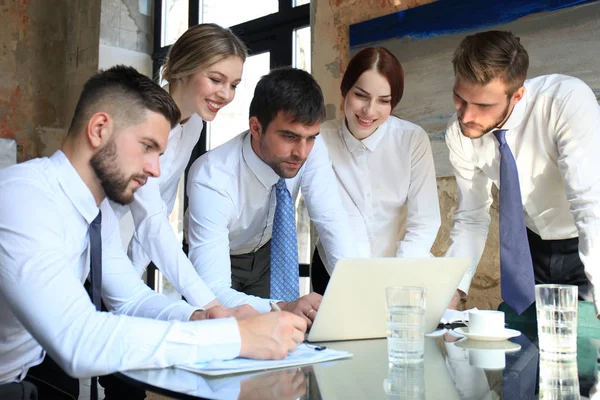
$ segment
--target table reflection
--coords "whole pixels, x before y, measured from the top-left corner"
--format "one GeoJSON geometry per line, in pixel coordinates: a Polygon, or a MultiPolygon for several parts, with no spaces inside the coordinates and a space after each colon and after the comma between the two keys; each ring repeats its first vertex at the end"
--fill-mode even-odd
{"type": "Polygon", "coordinates": [[[423,363],[388,366],[386,339],[326,343],[329,348],[353,352],[353,358],[298,368],[219,377],[207,377],[175,368],[152,370],[129,371],[122,374],[123,378],[149,390],[175,397],[217,399],[395,399],[535,399],[568,399],[591,398],[597,390],[600,371],[596,356],[600,347],[600,341],[592,342],[592,347],[581,347],[593,356],[593,370],[585,363],[578,366],[575,360],[568,363],[545,359],[540,360],[536,345],[524,335],[507,342],[491,344],[475,343],[448,334],[438,337],[426,337],[423,363]]]}

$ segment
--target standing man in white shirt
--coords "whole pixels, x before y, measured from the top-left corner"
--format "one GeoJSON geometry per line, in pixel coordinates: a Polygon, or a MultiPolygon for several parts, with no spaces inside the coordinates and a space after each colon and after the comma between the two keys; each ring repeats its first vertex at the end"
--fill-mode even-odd
{"type": "Polygon", "coordinates": [[[228,359],[240,356],[255,358],[282,358],[304,339],[306,324],[301,318],[287,313],[270,313],[239,320],[227,318],[210,321],[194,321],[220,316],[220,306],[203,312],[182,301],[175,302],[150,290],[138,277],[122,248],[117,219],[105,198],[124,204],[132,201],[134,192],[150,177],[159,176],[159,154],[164,151],[170,129],[179,121],[180,112],[170,96],[156,84],[130,67],[119,66],[99,73],[88,81],[78,102],[67,138],[62,148],[49,158],[37,159],[0,170],[0,348],[0,399],[22,398],[24,391],[36,385],[41,399],[78,398],[78,381],[69,377],[90,377],[135,368],[158,368],[213,359],[228,359]],[[90,271],[93,305],[82,285],[90,271]],[[100,289],[103,298],[113,313],[100,312],[100,289]],[[64,372],[54,367],[45,368],[53,359],[64,372]]]}
{"type": "Polygon", "coordinates": [[[273,269],[284,257],[278,247],[277,208],[279,204],[277,186],[295,202],[301,189],[303,194],[311,220],[315,223],[328,258],[333,266],[340,258],[354,256],[347,217],[340,199],[335,178],[324,142],[318,136],[325,111],[321,88],[306,71],[290,68],[282,68],[272,71],[258,82],[250,108],[249,130],[199,158],[190,169],[187,191],[189,198],[187,238],[189,245],[189,257],[197,271],[226,308],[245,303],[262,312],[269,310],[269,298],[286,301],[280,304],[282,309],[304,315],[308,323],[313,320],[322,297],[313,293],[292,302],[298,295],[297,282],[298,268],[296,235],[283,245],[295,253],[295,261],[284,275],[295,274],[296,296],[286,300],[274,295],[278,286],[272,272],[278,273],[278,268],[273,269]]]}
{"type": "Polygon", "coordinates": [[[446,256],[469,256],[474,262],[461,282],[454,300],[467,293],[485,244],[490,220],[489,209],[492,203],[491,188],[493,183],[500,189],[500,217],[502,298],[519,314],[534,300],[534,283],[558,283],[578,285],[580,298],[594,301],[597,315],[600,311],[600,176],[596,173],[600,168],[600,159],[597,153],[600,149],[600,108],[591,89],[579,79],[563,75],[547,75],[525,80],[529,63],[528,54],[516,36],[510,32],[490,31],[467,36],[454,53],[453,63],[456,78],[453,93],[457,113],[451,118],[446,131],[446,139],[459,191],[459,203],[454,215],[454,225],[450,235],[451,245],[446,256]],[[520,262],[513,261],[515,256],[522,257],[520,262]],[[516,299],[511,306],[508,298],[516,299]]]}

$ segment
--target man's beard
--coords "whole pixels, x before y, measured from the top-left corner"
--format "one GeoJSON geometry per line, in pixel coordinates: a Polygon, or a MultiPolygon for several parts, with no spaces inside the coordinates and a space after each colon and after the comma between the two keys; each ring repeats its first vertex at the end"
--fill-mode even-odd
{"type": "Polygon", "coordinates": [[[510,106],[511,107],[510,101],[507,106],[502,115],[497,121],[490,125],[481,129],[479,133],[480,133],[477,137],[473,137],[466,135],[463,129],[463,124],[459,119],[459,125],[462,135],[471,138],[478,138],[482,136],[486,133],[496,128],[501,124],[507,119],[507,117],[511,112],[510,106]]]}
{"type": "Polygon", "coordinates": [[[124,205],[130,204],[134,200],[133,191],[129,192],[127,190],[128,185],[133,179],[137,179],[145,181],[148,177],[144,174],[139,174],[133,175],[128,178],[124,177],[119,170],[117,156],[117,147],[115,141],[111,138],[108,143],[91,158],[90,163],[93,169],[100,181],[106,196],[111,200],[119,204],[124,205]]]}

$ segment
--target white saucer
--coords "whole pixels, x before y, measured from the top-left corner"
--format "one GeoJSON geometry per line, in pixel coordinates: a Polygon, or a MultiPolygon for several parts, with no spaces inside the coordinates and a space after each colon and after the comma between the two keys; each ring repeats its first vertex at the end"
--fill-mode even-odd
{"type": "Polygon", "coordinates": [[[509,340],[488,342],[469,339],[464,339],[459,341],[455,342],[455,346],[461,348],[472,350],[502,350],[508,353],[516,352],[521,349],[521,345],[508,341],[509,340]]]}
{"type": "Polygon", "coordinates": [[[521,333],[520,331],[506,328],[502,331],[498,332],[493,335],[470,334],[468,327],[462,327],[458,328],[455,328],[454,331],[459,334],[463,335],[469,339],[473,340],[482,341],[501,341],[506,340],[510,338],[519,336],[521,333]]]}

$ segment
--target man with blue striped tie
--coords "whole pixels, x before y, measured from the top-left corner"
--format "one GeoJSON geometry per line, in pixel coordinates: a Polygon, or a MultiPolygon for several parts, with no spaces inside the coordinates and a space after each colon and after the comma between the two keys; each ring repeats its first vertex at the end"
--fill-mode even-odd
{"type": "Polygon", "coordinates": [[[491,187],[493,182],[499,189],[500,253],[502,299],[519,315],[534,302],[534,285],[540,283],[556,283],[578,285],[580,299],[594,301],[597,315],[600,319],[600,174],[600,158],[597,154],[600,149],[600,108],[592,90],[581,79],[563,75],[545,75],[526,80],[530,57],[518,38],[511,32],[489,31],[466,36],[454,53],[453,63],[455,74],[453,96],[457,112],[450,120],[445,135],[459,191],[459,203],[455,213],[450,246],[446,256],[471,256],[473,264],[458,287],[457,296],[466,294],[485,245],[490,219],[489,210],[492,203],[491,187]]]}
{"type": "Polygon", "coordinates": [[[314,318],[322,297],[315,292],[299,298],[298,249],[296,234],[295,204],[301,190],[304,197],[310,218],[317,228],[327,256],[333,266],[338,259],[355,255],[350,236],[349,223],[337,189],[336,180],[325,145],[319,135],[321,122],[325,116],[325,105],[320,87],[307,72],[292,68],[281,68],[272,71],[258,82],[250,107],[249,130],[205,154],[195,162],[189,171],[187,193],[189,197],[187,241],[189,245],[189,257],[199,274],[224,306],[248,304],[261,312],[270,311],[270,299],[279,301],[281,308],[304,317],[309,325],[314,318]]]}

